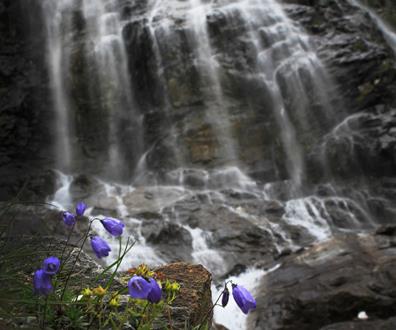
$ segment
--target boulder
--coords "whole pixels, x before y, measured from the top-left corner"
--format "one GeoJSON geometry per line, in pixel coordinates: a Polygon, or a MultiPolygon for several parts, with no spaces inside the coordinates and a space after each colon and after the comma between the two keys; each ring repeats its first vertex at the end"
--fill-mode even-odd
{"type": "Polygon", "coordinates": [[[173,304],[173,308],[171,316],[173,324],[173,329],[178,329],[183,330],[187,328],[193,328],[205,321],[210,325],[212,320],[213,312],[212,314],[211,279],[211,274],[201,265],[193,265],[186,263],[174,263],[156,269],[156,271],[161,273],[168,279],[176,281],[180,284],[181,288],[173,304]]]}
{"type": "Polygon", "coordinates": [[[257,311],[251,314],[249,318],[249,329],[273,330],[280,329],[284,330],[349,329],[389,329],[395,324],[396,308],[396,236],[368,233],[359,235],[349,234],[340,234],[331,239],[300,252],[281,259],[281,266],[264,277],[260,284],[257,299],[257,311]],[[368,321],[358,319],[358,314],[364,311],[368,316],[368,321]]]}

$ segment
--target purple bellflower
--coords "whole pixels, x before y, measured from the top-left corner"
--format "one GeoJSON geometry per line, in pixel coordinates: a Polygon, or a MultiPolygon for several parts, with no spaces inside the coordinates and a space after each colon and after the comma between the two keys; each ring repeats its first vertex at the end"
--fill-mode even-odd
{"type": "Polygon", "coordinates": [[[228,304],[229,298],[229,291],[227,287],[226,286],[223,292],[222,299],[222,307],[224,307],[228,304]]]}
{"type": "Polygon", "coordinates": [[[63,219],[64,223],[68,226],[72,226],[76,223],[76,219],[75,215],[70,212],[66,211],[64,212],[63,213],[63,219]]]}
{"type": "Polygon", "coordinates": [[[85,211],[86,211],[87,207],[87,205],[83,202],[78,202],[76,206],[76,215],[79,216],[83,216],[85,211]]]}
{"type": "Polygon", "coordinates": [[[151,289],[148,295],[147,296],[147,300],[152,303],[157,303],[161,300],[162,296],[162,290],[158,283],[155,279],[151,278],[149,280],[151,287],[151,289]]]}
{"type": "Polygon", "coordinates": [[[256,308],[256,302],[250,292],[243,287],[238,285],[233,284],[232,287],[232,291],[233,297],[235,301],[244,314],[248,314],[250,310],[252,310],[256,308]]]}
{"type": "Polygon", "coordinates": [[[142,277],[140,276],[135,275],[129,280],[128,284],[128,288],[129,294],[132,298],[139,299],[147,299],[147,298],[149,294],[152,289],[152,284],[142,277]]]}
{"type": "Polygon", "coordinates": [[[34,290],[35,293],[41,295],[47,295],[51,293],[53,289],[53,287],[51,281],[51,277],[44,270],[40,269],[35,272],[33,280],[34,290]]]}
{"type": "Polygon", "coordinates": [[[54,275],[59,271],[60,265],[60,261],[57,257],[51,256],[43,261],[42,270],[48,275],[54,275]]]}
{"type": "Polygon", "coordinates": [[[105,229],[112,235],[118,237],[116,236],[121,236],[123,232],[123,230],[125,226],[123,222],[117,219],[116,219],[108,217],[102,220],[101,221],[101,222],[105,229]]]}
{"type": "Polygon", "coordinates": [[[91,237],[91,246],[93,250],[98,258],[106,257],[108,256],[111,249],[107,242],[98,236],[95,236],[91,237]]]}

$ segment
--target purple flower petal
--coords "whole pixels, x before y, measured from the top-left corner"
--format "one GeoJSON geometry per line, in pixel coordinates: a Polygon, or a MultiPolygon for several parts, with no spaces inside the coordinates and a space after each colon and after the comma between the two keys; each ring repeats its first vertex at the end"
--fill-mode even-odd
{"type": "Polygon", "coordinates": [[[101,222],[104,227],[111,235],[116,236],[121,236],[123,232],[123,229],[125,226],[123,222],[117,219],[116,219],[108,217],[102,220],[101,221],[101,222]]]}
{"type": "Polygon", "coordinates": [[[255,309],[256,307],[256,302],[255,300],[248,290],[241,286],[233,284],[233,288],[232,291],[234,299],[237,304],[240,308],[244,314],[248,314],[249,311],[255,309]]]}
{"type": "Polygon", "coordinates": [[[44,270],[40,269],[35,272],[33,280],[34,290],[35,293],[41,295],[47,295],[51,293],[53,289],[53,288],[50,275],[46,274],[44,270]]]}
{"type": "Polygon", "coordinates": [[[107,242],[98,236],[93,236],[91,239],[91,246],[94,252],[98,258],[106,257],[108,256],[111,249],[107,242]]]}
{"type": "Polygon", "coordinates": [[[43,264],[42,269],[45,273],[49,275],[53,275],[57,273],[59,271],[60,265],[60,261],[57,257],[51,256],[43,261],[43,264]]]}
{"type": "Polygon", "coordinates": [[[83,202],[78,202],[76,206],[76,215],[79,216],[83,216],[85,212],[86,208],[87,210],[87,205],[83,202]]]}
{"type": "Polygon", "coordinates": [[[147,299],[148,294],[149,294],[152,289],[152,284],[140,276],[135,275],[129,280],[128,284],[128,288],[129,294],[132,298],[139,299],[147,299]]]}
{"type": "Polygon", "coordinates": [[[148,301],[152,303],[157,303],[161,300],[162,296],[162,290],[161,288],[155,279],[151,278],[149,280],[151,287],[151,289],[147,297],[148,301]]]}
{"type": "Polygon", "coordinates": [[[64,223],[68,226],[72,226],[76,223],[76,219],[75,215],[70,212],[66,211],[64,212],[63,213],[63,219],[64,223]]]}

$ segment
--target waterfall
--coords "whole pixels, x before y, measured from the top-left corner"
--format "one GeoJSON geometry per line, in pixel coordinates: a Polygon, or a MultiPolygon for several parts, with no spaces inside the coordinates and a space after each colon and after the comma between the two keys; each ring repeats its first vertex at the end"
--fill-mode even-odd
{"type": "Polygon", "coordinates": [[[207,23],[206,19],[208,14],[212,8],[212,3],[204,2],[200,0],[190,0],[191,8],[187,17],[191,23],[194,34],[193,41],[197,58],[199,71],[200,71],[204,82],[211,89],[207,97],[213,99],[206,112],[208,122],[212,124],[217,136],[219,145],[223,147],[224,157],[231,164],[237,161],[236,149],[235,142],[232,136],[232,131],[229,114],[222,109],[227,107],[225,98],[224,98],[218,69],[219,65],[214,56],[207,28],[207,23]]]}
{"type": "MultiPolygon", "coordinates": [[[[56,137],[55,146],[57,165],[59,169],[68,171],[70,169],[71,161],[73,157],[70,143],[71,133],[70,112],[69,114],[70,105],[67,97],[63,78],[65,74],[64,70],[69,67],[69,58],[70,54],[63,47],[64,39],[61,34],[62,10],[67,7],[68,1],[59,2],[53,1],[45,1],[42,6],[50,19],[47,20],[47,35],[48,33],[47,47],[51,85],[54,102],[54,108],[56,113],[55,118],[56,137]]],[[[66,21],[63,25],[67,25],[66,21]]]]}
{"type": "MultiPolygon", "coordinates": [[[[306,174],[302,136],[319,129],[318,116],[326,117],[331,105],[326,90],[332,90],[330,80],[310,44],[308,36],[286,16],[282,8],[275,0],[257,1],[253,0],[208,2],[192,0],[185,4],[159,0],[149,1],[147,14],[143,19],[127,16],[117,1],[99,1],[45,0],[43,4],[48,30],[48,56],[53,92],[57,136],[56,149],[58,168],[67,172],[83,170],[115,179],[142,181],[148,168],[154,168],[156,172],[184,167],[211,167],[238,166],[243,172],[251,167],[245,160],[243,145],[249,145],[249,134],[245,135],[241,130],[236,106],[229,93],[227,50],[216,42],[210,24],[210,15],[224,15],[226,25],[239,25],[246,32],[243,41],[249,48],[251,59],[242,74],[256,78],[263,95],[268,95],[267,102],[260,104],[261,110],[275,119],[276,128],[270,127],[279,139],[276,153],[284,156],[287,175],[297,186],[301,186],[306,174]],[[179,24],[171,15],[178,15],[185,23],[186,32],[184,44],[189,58],[191,69],[197,72],[197,81],[191,81],[203,99],[202,110],[191,111],[190,101],[180,94],[185,88],[170,65],[169,51],[179,24]],[[153,52],[154,77],[142,77],[134,71],[141,70],[141,62],[136,57],[143,54],[126,45],[126,38],[132,37],[135,42],[144,42],[145,52],[153,52]],[[162,99],[150,101],[151,107],[142,106],[142,98],[142,88],[151,89],[139,77],[159,85],[159,94],[151,96],[162,99]],[[180,107],[193,118],[187,123],[175,121],[174,117],[180,107]],[[158,134],[149,126],[154,112],[161,118],[158,134]],[[159,151],[164,157],[159,164],[156,155],[159,151]],[[165,162],[170,168],[159,168],[165,162]]],[[[249,120],[266,115],[248,110],[249,120]]],[[[272,164],[276,171],[282,171],[277,164],[272,164]]],[[[264,153],[262,157],[269,158],[270,154],[264,153]]],[[[244,102],[251,103],[250,97],[244,102]]],[[[258,154],[256,163],[261,161],[258,154]]]]}
{"type": "MultiPolygon", "coordinates": [[[[131,265],[142,262],[150,264],[182,260],[204,264],[213,273],[216,283],[230,277],[245,283],[248,288],[255,289],[255,283],[264,273],[261,269],[266,262],[311,244],[331,238],[337,232],[349,230],[363,231],[375,227],[365,201],[371,193],[359,187],[340,187],[328,177],[316,179],[309,170],[309,153],[318,146],[324,154],[332,147],[331,141],[344,141],[350,152],[354,152],[353,138],[358,135],[353,122],[360,114],[353,115],[339,122],[334,109],[336,87],[317,54],[312,40],[302,27],[288,17],[281,4],[275,0],[148,0],[144,1],[90,0],[42,0],[48,29],[47,51],[55,117],[57,168],[68,175],[60,174],[61,188],[48,200],[67,209],[82,198],[92,207],[87,213],[100,217],[110,214],[126,221],[126,233],[136,238],[137,243],[125,262],[131,265]]],[[[215,318],[233,328],[243,329],[247,319],[239,317],[236,324],[230,315],[219,312],[215,318]]],[[[370,12],[391,45],[396,45],[393,32],[382,23],[374,13],[356,1],[350,1],[370,12]]],[[[101,235],[107,235],[99,224],[94,229],[101,235]]],[[[110,243],[116,251],[116,240],[110,243]]],[[[113,262],[113,254],[106,262],[113,262]]]]}
{"type": "Polygon", "coordinates": [[[48,37],[47,48],[50,73],[52,84],[57,136],[56,149],[58,168],[67,171],[85,167],[83,158],[87,158],[93,163],[92,170],[118,179],[133,171],[142,152],[141,117],[136,111],[128,68],[126,51],[122,34],[123,28],[117,1],[105,1],[43,0],[42,7],[46,16],[48,37]],[[122,142],[128,140],[127,145],[122,142]]]}
{"type": "Polygon", "coordinates": [[[263,1],[248,1],[243,4],[240,10],[247,24],[257,52],[257,65],[265,85],[272,94],[273,109],[281,136],[286,155],[288,171],[292,180],[297,186],[301,185],[305,175],[303,149],[296,133],[295,124],[304,127],[311,127],[308,121],[309,115],[307,110],[312,110],[312,102],[319,102],[321,106],[322,115],[326,116],[330,106],[326,91],[331,84],[323,66],[310,45],[308,36],[298,27],[290,21],[279,4],[275,0],[263,1]],[[303,80],[310,80],[312,86],[307,85],[303,80]],[[287,101],[292,106],[286,106],[287,101]],[[314,98],[309,101],[309,97],[314,98]]]}

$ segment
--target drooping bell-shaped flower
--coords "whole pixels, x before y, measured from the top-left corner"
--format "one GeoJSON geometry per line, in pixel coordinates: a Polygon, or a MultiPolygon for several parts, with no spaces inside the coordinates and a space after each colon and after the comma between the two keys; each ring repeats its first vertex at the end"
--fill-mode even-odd
{"type": "Polygon", "coordinates": [[[46,273],[43,269],[40,269],[35,272],[33,280],[34,291],[36,294],[43,295],[47,295],[51,293],[53,289],[53,287],[51,281],[51,276],[46,273]]]}
{"type": "Polygon", "coordinates": [[[63,213],[63,220],[65,224],[69,226],[73,226],[76,222],[76,218],[74,214],[70,212],[66,211],[64,212],[63,213]]]}
{"type": "Polygon", "coordinates": [[[101,221],[101,222],[104,227],[111,235],[116,236],[121,236],[123,232],[123,230],[125,226],[123,222],[117,219],[108,217],[102,220],[101,221]]]}
{"type": "Polygon", "coordinates": [[[128,284],[128,288],[129,294],[132,298],[139,299],[147,299],[147,298],[149,294],[152,289],[152,284],[142,277],[140,276],[135,275],[129,280],[128,284]]]}
{"type": "Polygon", "coordinates": [[[87,210],[87,205],[83,202],[78,202],[76,206],[76,215],[79,216],[83,216],[85,212],[86,208],[87,210]]]}
{"type": "Polygon", "coordinates": [[[229,298],[229,291],[227,287],[226,286],[223,292],[222,299],[222,307],[224,307],[228,304],[229,298]]]}
{"type": "Polygon", "coordinates": [[[54,275],[59,271],[60,265],[60,261],[57,257],[51,256],[43,261],[42,269],[46,274],[50,275],[54,275]]]}
{"type": "Polygon", "coordinates": [[[148,295],[147,296],[147,300],[152,303],[157,303],[161,300],[162,296],[162,290],[158,283],[155,279],[151,278],[150,277],[149,282],[151,286],[151,289],[148,295]]]}
{"type": "Polygon", "coordinates": [[[248,314],[249,311],[255,309],[256,307],[256,302],[250,292],[243,287],[238,285],[233,284],[232,287],[232,291],[233,297],[235,301],[244,314],[248,314]]]}
{"type": "Polygon", "coordinates": [[[100,258],[108,256],[111,249],[107,242],[98,236],[94,236],[92,237],[91,238],[91,246],[97,257],[100,258]]]}

